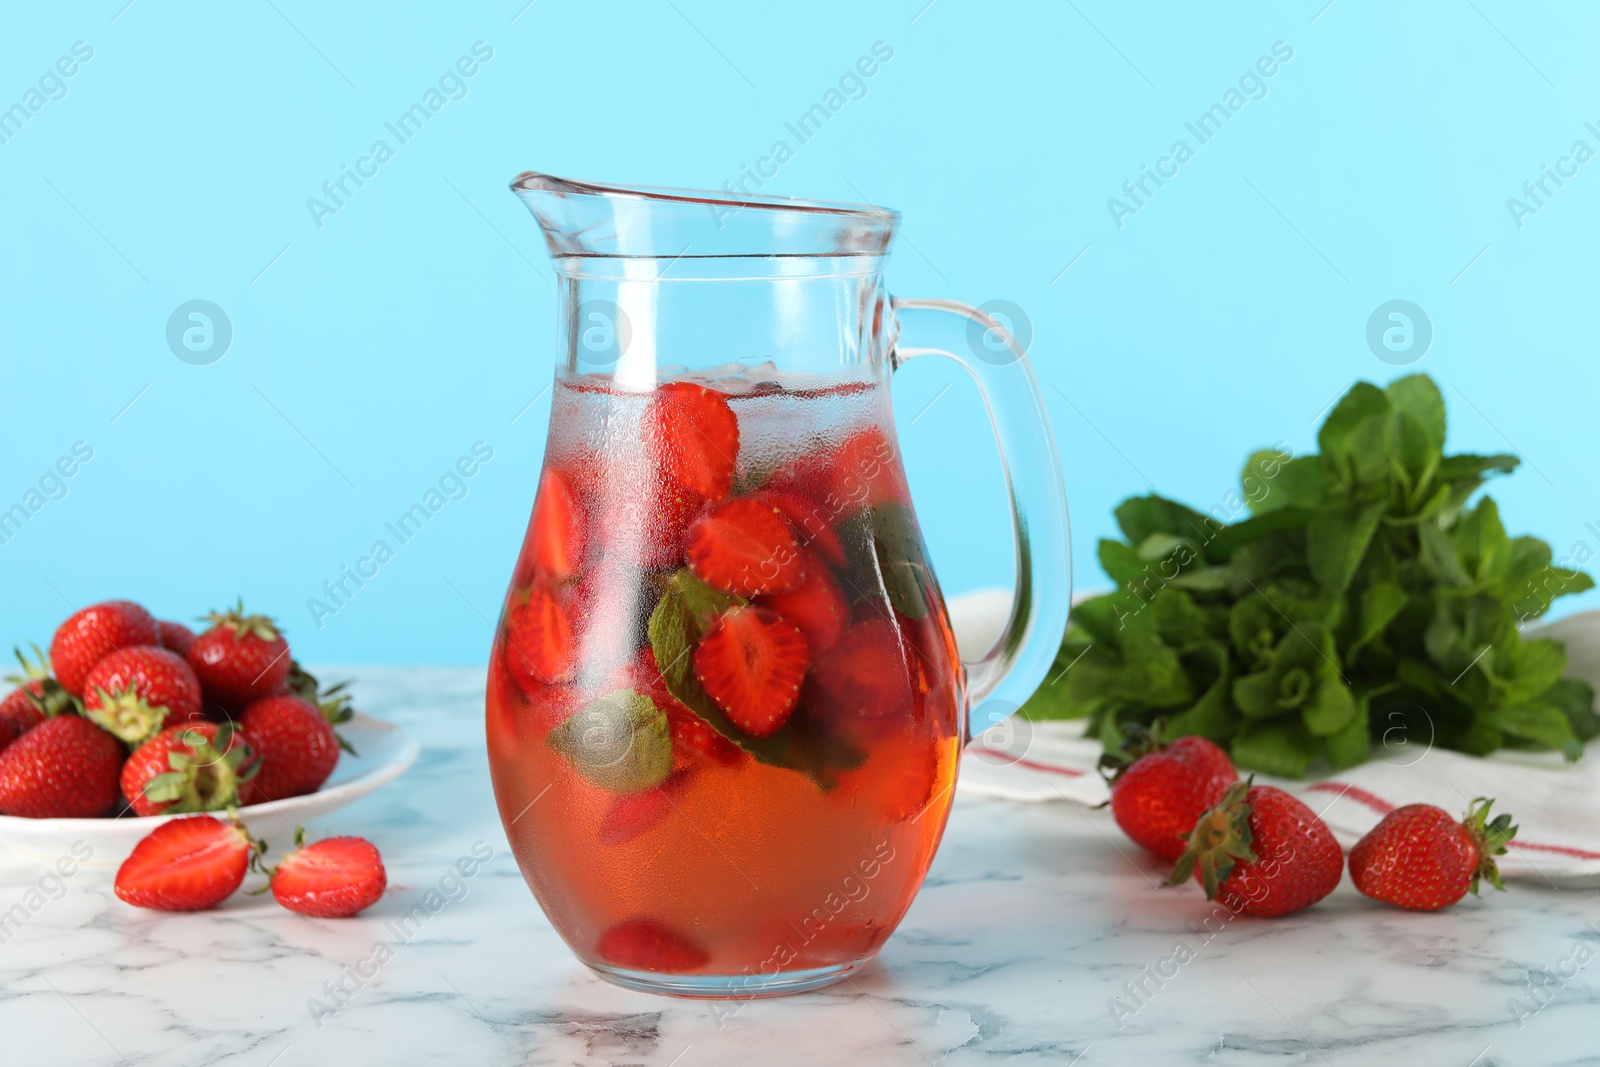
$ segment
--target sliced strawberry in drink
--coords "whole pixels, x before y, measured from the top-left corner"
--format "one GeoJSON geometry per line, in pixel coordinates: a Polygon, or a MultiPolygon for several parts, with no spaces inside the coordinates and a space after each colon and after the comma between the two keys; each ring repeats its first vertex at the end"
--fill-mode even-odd
{"type": "Polygon", "coordinates": [[[646,409],[643,421],[645,440],[658,467],[667,478],[709,502],[721,501],[731,490],[739,448],[739,423],[724,394],[695,383],[679,381],[659,386],[646,409]]]}
{"type": "Polygon", "coordinates": [[[795,625],[770,610],[757,607],[736,607],[715,618],[693,654],[693,671],[708,695],[742,731],[757,739],[770,736],[785,725],[796,705],[809,662],[806,638],[795,625]]]}
{"type": "Polygon", "coordinates": [[[678,769],[657,786],[640,792],[618,795],[613,798],[602,821],[597,840],[603,845],[612,846],[623,844],[640,836],[665,819],[674,809],[677,796],[683,792],[697,768],[692,764],[678,769]]]}
{"type": "Polygon", "coordinates": [[[601,935],[597,944],[597,954],[608,963],[627,969],[669,973],[682,973],[703,968],[710,960],[710,954],[701,945],[654,919],[635,918],[614,925],[601,935]]]}
{"type": "Polygon", "coordinates": [[[599,535],[607,558],[614,561],[625,561],[643,570],[660,570],[678,567],[683,562],[685,533],[704,509],[707,503],[703,496],[662,476],[651,483],[612,486],[605,500],[599,524],[599,535]]]}
{"type": "Polygon", "coordinates": [[[533,564],[537,571],[557,582],[566,580],[580,570],[583,554],[584,527],[576,496],[568,477],[557,469],[546,469],[540,482],[528,535],[532,542],[533,564]]]}
{"type": "Polygon", "coordinates": [[[797,588],[805,576],[805,564],[791,529],[776,506],[751,498],[736,498],[713,508],[692,523],[686,536],[686,552],[691,569],[701,579],[716,588],[742,596],[784,592],[797,588]]]}
{"type": "Polygon", "coordinates": [[[910,493],[900,466],[897,450],[891,437],[877,426],[871,426],[849,436],[834,452],[829,487],[833,496],[854,506],[873,508],[889,501],[911,506],[910,493]]]}
{"type": "Polygon", "coordinates": [[[806,637],[809,651],[814,656],[819,656],[834,646],[850,622],[850,607],[838,585],[825,566],[813,559],[806,562],[806,577],[798,587],[788,592],[771,594],[757,598],[756,605],[773,610],[796,625],[806,637]]]}
{"type": "Polygon", "coordinates": [[[640,653],[628,683],[645,693],[667,716],[675,753],[706,757],[724,766],[738,767],[750,758],[735,744],[720,734],[672,694],[660,674],[652,649],[647,646],[640,653]]]}
{"type": "Polygon", "coordinates": [[[911,697],[911,688],[899,633],[895,624],[884,618],[870,617],[851,626],[831,649],[818,658],[811,677],[825,695],[831,717],[836,721],[856,719],[876,720],[892,715],[903,707],[911,697]]]}
{"type": "Polygon", "coordinates": [[[513,606],[509,611],[505,636],[505,664],[520,682],[550,684],[568,680],[572,675],[575,665],[573,632],[566,614],[554,595],[542,585],[535,585],[528,591],[526,600],[513,606]]]}
{"type": "Polygon", "coordinates": [[[756,498],[775,506],[789,523],[800,545],[813,551],[833,567],[843,567],[849,562],[844,546],[831,524],[831,520],[837,517],[825,506],[817,503],[798,493],[772,489],[757,494],[756,498]]]}

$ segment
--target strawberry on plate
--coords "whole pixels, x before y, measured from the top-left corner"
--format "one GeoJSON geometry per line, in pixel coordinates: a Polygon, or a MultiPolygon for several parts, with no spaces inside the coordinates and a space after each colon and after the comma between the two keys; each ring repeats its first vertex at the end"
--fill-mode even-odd
{"type": "Polygon", "coordinates": [[[690,972],[703,968],[710,960],[710,953],[697,942],[656,920],[648,918],[634,918],[614,925],[601,934],[597,944],[597,954],[606,962],[625,969],[668,973],[690,972]]]}
{"type": "Polygon", "coordinates": [[[58,681],[72,695],[82,697],[84,683],[91,669],[108,654],[118,648],[139,645],[159,645],[160,635],[156,620],[141,606],[130,601],[118,600],[93,605],[74,613],[57,630],[51,642],[50,657],[58,681]]]}
{"type": "Polygon", "coordinates": [[[685,550],[693,574],[715,588],[741,596],[787,592],[801,585],[807,567],[791,528],[776,507],[755,498],[737,498],[710,509],[688,528],[685,550]]]}
{"type": "Polygon", "coordinates": [[[1441,808],[1425,804],[1405,805],[1390,812],[1351,849],[1348,863],[1355,887],[1366,896],[1409,910],[1430,911],[1454,905],[1469,892],[1477,894],[1480,879],[1485,879],[1498,890],[1504,890],[1494,856],[1503,854],[1518,830],[1504,812],[1490,821],[1487,814],[1494,801],[1478,797],[1471,803],[1466,819],[1459,821],[1441,808]]]}
{"type": "Polygon", "coordinates": [[[115,876],[114,891],[121,900],[134,906],[165,911],[193,911],[214,908],[239,888],[252,860],[263,848],[237,820],[226,821],[207,815],[198,815],[162,823],[136,845],[115,876]]]}
{"type": "Polygon", "coordinates": [[[342,918],[355,915],[380,899],[386,886],[386,872],[378,850],[363,838],[347,836],[329,838],[305,845],[304,827],[296,827],[295,850],[285,857],[271,873],[271,891],[278,903],[296,913],[319,918],[342,918]]]}
{"type": "Polygon", "coordinates": [[[0,814],[30,818],[90,818],[106,814],[118,801],[117,783],[124,756],[123,746],[110,733],[75,713],[52,717],[33,727],[0,752],[0,814]]]}
{"type": "Polygon", "coordinates": [[[175,652],[181,656],[186,657],[196,638],[196,634],[188,627],[180,623],[164,620],[157,620],[161,646],[175,652]]]}
{"type": "Polygon", "coordinates": [[[291,664],[289,644],[268,616],[243,614],[242,601],[231,611],[210,614],[206,618],[213,625],[194,640],[187,657],[207,696],[231,711],[239,710],[252,701],[282,691],[290,674],[291,664]]]}
{"type": "Polygon", "coordinates": [[[154,646],[131,646],[110,652],[90,672],[84,682],[85,715],[123,741],[135,745],[147,740],[165,726],[203,719],[201,685],[192,668],[177,652],[154,646]]]}
{"type": "Polygon", "coordinates": [[[27,682],[13,691],[0,701],[0,752],[29,730],[43,722],[47,718],[38,705],[42,697],[42,684],[38,682],[27,682]]]}
{"type": "Polygon", "coordinates": [[[512,676],[524,685],[553,684],[570,680],[576,668],[575,643],[572,627],[565,611],[555,595],[541,584],[536,584],[514,600],[506,615],[503,658],[512,676]]]}
{"type": "Polygon", "coordinates": [[[1230,758],[1219,746],[1200,736],[1187,736],[1168,742],[1161,739],[1159,725],[1154,731],[1138,730],[1131,732],[1119,753],[1107,752],[1099,761],[1110,787],[1110,804],[1114,820],[1133,841],[1166,860],[1175,860],[1184,852],[1188,837],[1203,814],[1220,800],[1225,790],[1239,777],[1230,758]]]}
{"type": "Polygon", "coordinates": [[[680,381],[659,385],[647,406],[642,423],[646,444],[661,474],[713,504],[727,496],[731,488],[740,444],[738,420],[724,394],[692,382],[680,381]]]}
{"type": "Polygon", "coordinates": [[[743,732],[757,738],[769,737],[786,723],[796,705],[809,662],[805,635],[792,623],[766,608],[744,606],[733,608],[717,616],[703,635],[692,657],[692,669],[707,694],[743,732]]]}
{"type": "Polygon", "coordinates": [[[335,769],[343,743],[334,730],[332,724],[350,719],[349,701],[341,696],[320,705],[295,694],[281,694],[252,702],[237,720],[260,762],[258,771],[242,791],[245,804],[273,801],[316,792],[335,769]]]}
{"type": "Polygon", "coordinates": [[[1201,817],[1166,883],[1178,885],[1192,877],[1203,885],[1208,900],[1219,900],[1232,912],[1264,917],[1282,916],[1316,903],[1334,890],[1343,872],[1344,854],[1328,828],[1312,810],[1292,795],[1270,786],[1254,786],[1249,778],[1231,784],[1217,803],[1201,817]]]}
{"type": "Polygon", "coordinates": [[[245,785],[257,770],[256,756],[241,732],[230,723],[193,722],[168,727],[138,747],[121,767],[120,784],[122,793],[136,814],[141,816],[222,810],[240,804],[245,785]]]}

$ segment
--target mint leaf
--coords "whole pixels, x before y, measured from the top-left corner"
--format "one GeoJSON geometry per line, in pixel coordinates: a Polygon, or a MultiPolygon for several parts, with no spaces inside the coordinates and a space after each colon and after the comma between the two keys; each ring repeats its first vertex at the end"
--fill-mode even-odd
{"type": "Polygon", "coordinates": [[[587,779],[601,787],[622,794],[643,791],[661,783],[671,771],[672,759],[670,730],[665,714],[646,696],[630,689],[608,693],[578,711],[547,734],[547,743],[565,758],[587,779]]]}
{"type": "Polygon", "coordinates": [[[1318,513],[1307,526],[1306,557],[1312,574],[1323,585],[1332,590],[1341,591],[1347,588],[1362,560],[1387,506],[1376,502],[1356,510],[1318,513]]]}
{"type": "Polygon", "coordinates": [[[1301,778],[1321,753],[1321,748],[1302,724],[1296,721],[1243,724],[1232,741],[1232,757],[1240,770],[1251,770],[1288,778],[1301,778]]]}
{"type": "Polygon", "coordinates": [[[1396,379],[1383,390],[1389,402],[1396,411],[1414,418],[1437,453],[1444,448],[1446,435],[1446,413],[1444,399],[1438,388],[1428,376],[1420,374],[1396,379]]]}

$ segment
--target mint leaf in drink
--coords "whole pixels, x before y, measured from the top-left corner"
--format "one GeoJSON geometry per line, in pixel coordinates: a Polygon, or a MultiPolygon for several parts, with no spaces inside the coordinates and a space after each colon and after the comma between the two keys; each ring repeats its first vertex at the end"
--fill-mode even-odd
{"type": "Polygon", "coordinates": [[[631,690],[611,692],[587,705],[551,731],[546,742],[569,761],[578,772],[598,786],[620,794],[639,792],[659,784],[671,772],[672,758],[670,730],[665,714],[646,696],[631,690]]]}
{"type": "Polygon", "coordinates": [[[1540,538],[1508,535],[1495,501],[1478,493],[1489,478],[1517,468],[1515,455],[1446,454],[1446,400],[1427,375],[1411,375],[1382,387],[1358,382],[1332,407],[1317,434],[1318,452],[1292,455],[1286,445],[1250,454],[1238,483],[1250,516],[1232,523],[1157,495],[1131,497],[1114,510],[1122,538],[1101,541],[1098,558],[1117,590],[1077,606],[1050,677],[1022,712],[1033,718],[1088,718],[1090,734],[1118,744],[1126,727],[1166,718],[1168,735],[1201,734],[1229,747],[1239,766],[1293,777],[1318,766],[1345,768],[1368,759],[1373,742],[1390,743],[1398,729],[1407,741],[1483,755],[1505,746],[1559,750],[1573,759],[1600,730],[1591,687],[1565,676],[1566,651],[1557,641],[1524,639],[1519,628],[1559,597],[1594,588],[1590,576],[1554,558],[1540,538]]]}

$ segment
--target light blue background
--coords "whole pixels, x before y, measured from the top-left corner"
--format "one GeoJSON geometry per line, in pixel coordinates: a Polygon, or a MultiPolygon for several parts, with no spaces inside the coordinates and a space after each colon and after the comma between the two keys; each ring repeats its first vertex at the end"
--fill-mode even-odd
{"type": "MultiPolygon", "coordinates": [[[[548,410],[554,299],[541,238],[505,184],[526,167],[581,178],[714,188],[759,157],[879,39],[895,56],[768,185],[767,192],[886,203],[906,213],[889,280],[898,294],[1011,301],[1027,310],[1073,508],[1080,586],[1102,583],[1093,552],[1118,499],[1153,488],[1207,509],[1223,500],[1249,450],[1282,439],[1303,450],[1323,409],[1354,380],[1394,377],[1364,342],[1368,314],[1387,299],[1412,299],[1431,315],[1435,341],[1421,363],[1446,389],[1456,449],[1520,451],[1529,463],[1495,490],[1512,530],[1600,549],[1592,422],[1600,162],[1591,162],[1519,230],[1505,201],[1600,123],[1592,7],[1485,0],[1397,5],[1351,0],[1211,6],[898,0],[774,6],[704,0],[375,5],[97,1],[8,7],[0,33],[0,108],[19,100],[80,39],[95,54],[0,152],[1,508],[16,502],[79,439],[95,456],[0,552],[0,638],[44,642],[71,605],[122,594],[182,618],[237,596],[280,617],[309,661],[481,662],[534,490],[548,410]],[[479,439],[495,458],[321,630],[305,605],[479,439]],[[320,230],[305,205],[481,39],[494,57],[320,230]],[[180,363],[163,339],[172,309],[197,297],[221,304],[233,322],[232,349],[210,367],[180,363]],[[1295,54],[1208,145],[1183,130],[1279,40],[1295,54]],[[1120,230],[1105,203],[1182,136],[1197,154],[1120,230]]],[[[1009,528],[981,403],[958,368],[918,362],[899,374],[895,398],[916,501],[946,592],[1010,581],[1009,528]]]]}

